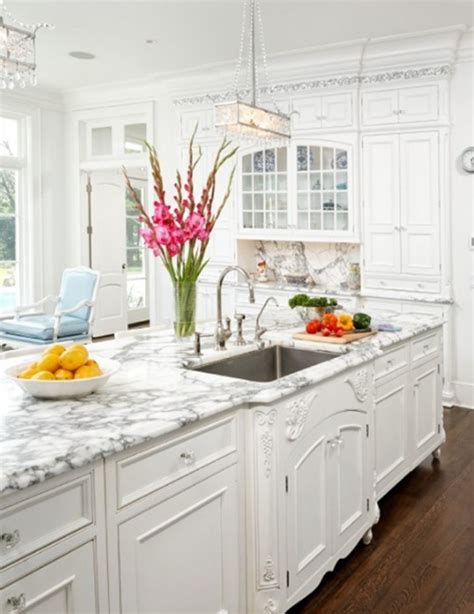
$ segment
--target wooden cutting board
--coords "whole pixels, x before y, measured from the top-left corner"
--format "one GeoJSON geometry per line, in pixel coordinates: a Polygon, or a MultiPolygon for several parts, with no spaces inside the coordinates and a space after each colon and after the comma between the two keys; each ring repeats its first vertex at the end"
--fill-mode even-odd
{"type": "Polygon", "coordinates": [[[295,333],[292,338],[305,341],[310,341],[322,343],[339,344],[346,344],[357,341],[369,336],[375,335],[378,332],[375,330],[357,333],[349,333],[345,334],[341,337],[331,336],[324,337],[321,333],[313,334],[309,334],[305,332],[299,333],[295,333]]]}

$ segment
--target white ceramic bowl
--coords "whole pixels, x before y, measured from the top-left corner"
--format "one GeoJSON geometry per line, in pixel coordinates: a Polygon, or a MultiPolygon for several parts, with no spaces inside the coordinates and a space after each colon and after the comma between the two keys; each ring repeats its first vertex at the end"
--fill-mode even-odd
{"type": "Polygon", "coordinates": [[[44,380],[22,379],[17,377],[31,362],[31,358],[28,363],[23,362],[19,364],[9,367],[5,371],[7,378],[17,383],[24,391],[37,398],[50,399],[57,399],[84,396],[96,391],[104,385],[112,375],[120,369],[120,363],[116,361],[101,357],[95,357],[103,373],[101,376],[85,379],[57,381],[53,380],[44,380]]]}

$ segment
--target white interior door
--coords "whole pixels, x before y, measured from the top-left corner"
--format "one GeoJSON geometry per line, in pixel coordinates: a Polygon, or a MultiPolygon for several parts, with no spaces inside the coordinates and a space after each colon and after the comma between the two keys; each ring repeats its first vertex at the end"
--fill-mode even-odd
{"type": "Polygon", "coordinates": [[[123,176],[116,170],[92,172],[91,179],[92,188],[91,199],[91,220],[92,232],[91,239],[92,268],[101,272],[101,278],[97,298],[93,330],[93,336],[98,337],[112,334],[119,330],[127,328],[127,297],[126,290],[127,268],[125,256],[126,222],[124,200],[125,188],[123,176]]]}

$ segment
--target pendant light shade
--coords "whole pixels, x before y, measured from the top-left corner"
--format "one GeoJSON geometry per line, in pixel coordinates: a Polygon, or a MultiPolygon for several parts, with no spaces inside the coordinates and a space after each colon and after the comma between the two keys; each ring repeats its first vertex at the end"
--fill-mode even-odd
{"type": "Polygon", "coordinates": [[[235,99],[215,105],[215,119],[216,127],[221,131],[234,134],[240,138],[247,140],[261,141],[276,140],[287,140],[290,136],[290,117],[282,113],[273,99],[272,103],[275,110],[271,110],[260,105],[258,99],[259,91],[265,85],[265,91],[271,91],[268,82],[262,19],[258,0],[244,0],[240,49],[235,78],[235,99]],[[240,88],[240,76],[242,72],[242,67],[244,51],[246,44],[248,48],[248,59],[247,86],[244,90],[244,96],[249,95],[249,100],[243,100],[240,88]],[[260,70],[257,64],[257,37],[256,24],[257,20],[259,27],[259,37],[261,61],[260,70]],[[263,76],[263,84],[259,77],[263,76]]]}

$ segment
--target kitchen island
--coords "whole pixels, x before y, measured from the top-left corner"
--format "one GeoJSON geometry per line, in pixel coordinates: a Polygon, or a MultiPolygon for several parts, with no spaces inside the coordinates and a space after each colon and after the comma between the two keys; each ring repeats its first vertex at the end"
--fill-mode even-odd
{"type": "MultiPolygon", "coordinates": [[[[439,318],[397,316],[401,332],[381,333],[337,350],[332,359],[266,384],[199,372],[186,368],[255,349],[250,345],[218,353],[205,346],[203,358],[193,359],[189,346],[176,344],[170,331],[95,344],[92,354],[117,359],[123,368],[101,391],[88,397],[69,401],[39,401],[26,396],[14,383],[0,380],[0,394],[2,399],[0,477],[1,607],[13,611],[24,603],[33,611],[49,601],[54,611],[193,612],[283,612],[311,592],[340,558],[347,556],[361,538],[369,542],[378,511],[377,500],[429,454],[437,451],[444,438],[441,409],[442,337],[439,318]],[[73,598],[73,610],[61,606],[73,598]]],[[[292,341],[292,330],[279,321],[265,342],[321,350],[322,345],[292,341]]]]}

